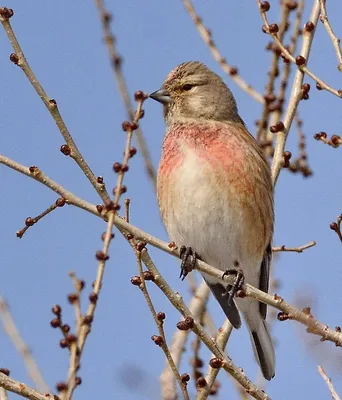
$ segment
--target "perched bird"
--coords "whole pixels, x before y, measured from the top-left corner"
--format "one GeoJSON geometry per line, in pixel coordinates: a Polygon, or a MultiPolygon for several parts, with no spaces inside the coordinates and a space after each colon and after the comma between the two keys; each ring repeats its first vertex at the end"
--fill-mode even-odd
{"type": "MultiPolygon", "coordinates": [[[[151,94],[151,98],[163,104],[166,132],[158,171],[157,190],[161,216],[171,240],[187,250],[180,252],[187,257],[193,255],[222,271],[242,269],[245,281],[263,291],[268,292],[272,241],[274,221],[273,188],[270,169],[259,145],[248,131],[238,112],[236,102],[231,92],[220,77],[200,62],[191,61],[178,65],[166,78],[161,89],[151,94]]],[[[265,323],[267,305],[245,298],[231,298],[231,287],[226,287],[223,280],[204,274],[204,278],[234,328],[241,327],[240,310],[249,329],[255,355],[265,378],[269,380],[275,376],[275,355],[273,345],[265,323]]]]}

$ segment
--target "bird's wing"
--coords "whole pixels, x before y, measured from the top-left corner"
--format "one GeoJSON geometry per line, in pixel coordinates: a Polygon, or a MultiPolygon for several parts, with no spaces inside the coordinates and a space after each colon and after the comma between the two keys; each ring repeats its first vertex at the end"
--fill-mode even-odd
{"type": "Polygon", "coordinates": [[[227,290],[225,286],[219,283],[214,284],[209,282],[205,279],[206,282],[213,294],[216,299],[219,303],[225,314],[230,322],[233,326],[233,327],[237,329],[241,327],[241,321],[239,313],[234,301],[229,306],[228,301],[227,290]]]}
{"type": "MultiPolygon", "coordinates": [[[[270,271],[270,267],[272,252],[271,244],[269,244],[266,249],[265,252],[263,260],[261,264],[260,276],[259,281],[259,289],[267,293],[268,293],[269,285],[270,271]]],[[[267,305],[263,303],[260,302],[259,305],[260,312],[263,319],[266,319],[267,311],[267,305]]]]}

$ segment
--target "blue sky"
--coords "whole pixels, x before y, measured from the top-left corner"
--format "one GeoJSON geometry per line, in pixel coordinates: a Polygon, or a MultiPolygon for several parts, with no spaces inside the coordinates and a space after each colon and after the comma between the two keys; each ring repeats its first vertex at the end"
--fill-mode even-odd
{"type": "MultiPolygon", "coordinates": [[[[51,306],[56,303],[62,304],[66,322],[73,323],[73,311],[65,297],[73,288],[67,272],[71,270],[87,282],[87,294],[95,277],[97,264],[94,255],[102,245],[100,237],[106,225],[93,216],[71,207],[59,209],[28,231],[22,240],[16,239],[15,232],[23,226],[26,217],[38,214],[56,200],[55,194],[37,183],[0,165],[1,193],[0,199],[1,269],[0,291],[6,298],[23,336],[31,348],[46,379],[51,386],[67,376],[68,351],[59,349],[59,333],[50,328],[51,306]]],[[[116,178],[111,169],[112,162],[121,160],[125,138],[120,125],[126,117],[109,64],[96,8],[92,2],[62,1],[57,2],[7,0],[16,13],[11,21],[30,64],[49,95],[57,100],[62,114],[75,140],[96,175],[104,175],[108,188],[113,188],[116,178]]],[[[342,124],[341,100],[326,92],[318,92],[310,80],[304,79],[311,84],[310,100],[300,104],[300,115],[304,122],[309,160],[314,176],[308,180],[283,170],[276,191],[276,245],[298,246],[316,239],[317,246],[301,254],[282,254],[276,262],[274,273],[281,283],[278,293],[290,301],[304,306],[311,304],[314,315],[332,327],[342,324],[341,265],[341,244],[328,226],[341,211],[342,175],[341,150],[331,148],[313,139],[313,134],[323,130],[329,134],[340,133],[342,124]]],[[[149,339],[157,330],[141,294],[130,282],[130,276],[137,274],[135,258],[126,242],[117,234],[111,248],[111,255],[92,331],[87,344],[81,371],[83,382],[75,394],[75,399],[111,398],[120,399],[159,399],[159,375],[164,363],[163,353],[149,339]]],[[[178,63],[189,60],[200,60],[218,73],[223,74],[199,36],[180,1],[152,1],[147,4],[130,0],[123,2],[106,2],[114,16],[113,28],[116,35],[130,92],[140,89],[149,92],[158,89],[166,74],[178,63]]],[[[74,162],[60,153],[62,138],[49,114],[21,71],[8,60],[12,50],[4,32],[0,31],[1,94],[0,99],[0,147],[2,153],[26,165],[37,165],[49,176],[77,194],[95,204],[100,203],[96,194],[74,162]]],[[[327,388],[317,372],[317,363],[321,364],[333,380],[338,391],[342,393],[340,350],[333,345],[307,335],[304,328],[293,322],[275,322],[273,332],[276,338],[277,369],[276,378],[267,385],[267,392],[275,399],[300,398],[330,398],[327,388]]],[[[197,0],[195,4],[223,54],[258,91],[263,92],[271,55],[263,50],[269,38],[260,31],[261,21],[256,4],[248,1],[236,2],[197,0]]],[[[131,222],[166,241],[167,235],[160,221],[154,190],[145,175],[141,158],[137,156],[131,160],[131,169],[125,178],[132,204],[131,222]]],[[[342,86],[335,53],[324,29],[320,24],[310,60],[312,70],[337,88],[342,86]]],[[[141,123],[155,167],[158,163],[164,130],[161,108],[157,103],[148,101],[145,105],[146,114],[141,123]]],[[[253,379],[258,373],[245,327],[234,333],[227,348],[230,356],[253,379]]],[[[14,378],[30,383],[22,362],[6,335],[0,331],[0,365],[11,369],[14,378]]],[[[173,288],[189,299],[187,284],[178,280],[178,261],[152,248],[150,254],[173,288]]],[[[228,77],[223,77],[236,96],[241,116],[253,134],[261,106],[238,89],[228,77]]],[[[180,316],[153,286],[149,285],[157,310],[166,312],[165,330],[170,340],[180,316]]],[[[222,384],[219,398],[239,398],[230,380],[222,371],[219,379],[222,384]]],[[[330,21],[341,38],[342,32],[338,16],[341,11],[336,2],[329,2],[330,21]]],[[[213,301],[209,303],[218,327],[223,321],[223,313],[213,301]]],[[[286,148],[297,155],[296,132],[293,128],[286,148]]],[[[187,360],[181,367],[181,372],[192,372],[187,360]]],[[[271,9],[271,22],[278,14],[271,9]]],[[[208,353],[203,351],[203,359],[208,361],[208,353]]],[[[191,383],[188,390],[195,395],[191,383]]]]}

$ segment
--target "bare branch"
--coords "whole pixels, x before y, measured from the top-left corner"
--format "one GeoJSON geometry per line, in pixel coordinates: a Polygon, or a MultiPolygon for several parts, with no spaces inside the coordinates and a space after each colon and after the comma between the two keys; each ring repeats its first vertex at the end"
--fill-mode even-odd
{"type": "Polygon", "coordinates": [[[64,154],[69,155],[75,160],[78,165],[102,199],[104,201],[108,201],[109,197],[104,185],[99,185],[96,177],[84,159],[72,137],[59,111],[56,100],[49,97],[35,75],[27,61],[10,23],[4,8],[0,8],[0,21],[8,37],[15,52],[10,57],[11,61],[20,67],[39,96],[50,113],[62,135],[66,143],[65,151],[64,154]]]}
{"type": "MultiPolygon", "coordinates": [[[[203,388],[198,390],[197,397],[196,395],[196,400],[203,400],[207,399],[214,384],[218,374],[220,370],[219,368],[212,368],[210,365],[207,372],[206,379],[207,385],[203,388]]],[[[219,348],[224,352],[226,346],[233,328],[231,324],[228,319],[226,319],[223,326],[220,330],[218,335],[216,339],[216,342],[219,348]]],[[[212,356],[215,357],[215,355],[212,356]]]]}
{"type": "MultiPolygon", "coordinates": [[[[95,313],[98,298],[101,290],[106,262],[109,258],[109,247],[112,237],[112,230],[116,220],[116,212],[119,208],[119,200],[123,192],[123,181],[125,172],[128,170],[128,162],[131,157],[130,151],[133,132],[137,129],[139,120],[143,114],[142,109],[142,105],[147,97],[144,93],[139,91],[135,95],[137,102],[137,109],[134,118],[132,122],[123,122],[122,127],[127,133],[123,162],[117,170],[118,176],[117,181],[117,185],[114,191],[114,201],[109,200],[105,205],[108,215],[107,229],[104,238],[104,242],[102,251],[98,251],[96,255],[98,262],[97,275],[94,283],[93,290],[89,298],[90,302],[85,318],[92,321],[95,313]]],[[[70,400],[77,385],[76,373],[80,367],[80,362],[85,344],[89,333],[91,323],[86,323],[81,325],[80,332],[77,341],[77,346],[71,348],[71,352],[69,370],[67,384],[67,390],[64,397],[65,400],[70,400]]]]}
{"type": "Polygon", "coordinates": [[[265,400],[269,400],[268,395],[257,387],[244,373],[241,369],[235,366],[230,358],[226,357],[214,340],[209,336],[203,328],[193,317],[190,311],[179,294],[174,292],[163,278],[151,259],[146,249],[143,249],[141,253],[142,260],[146,266],[154,275],[154,282],[163,292],[167,297],[171,303],[183,316],[189,323],[188,326],[201,340],[212,353],[222,361],[220,367],[224,368],[231,376],[239,382],[242,387],[246,390],[248,394],[256,399],[265,400]]]}
{"type": "Polygon", "coordinates": [[[265,102],[263,96],[254,89],[246,81],[242,79],[238,72],[237,68],[230,66],[220,52],[214,42],[212,38],[212,34],[210,30],[204,26],[202,20],[198,15],[195,9],[190,0],[182,0],[183,3],[186,10],[192,19],[195,25],[198,30],[200,35],[205,43],[208,47],[212,54],[214,58],[220,65],[224,72],[245,92],[250,95],[253,99],[262,104],[265,102]]]}
{"type": "Polygon", "coordinates": [[[53,211],[58,207],[62,207],[65,205],[65,201],[63,198],[59,198],[55,203],[50,206],[40,214],[37,216],[33,218],[30,217],[26,218],[25,223],[25,227],[20,230],[16,232],[16,236],[21,239],[25,233],[29,228],[35,224],[44,217],[53,211]]]}
{"type": "MultiPolygon", "coordinates": [[[[281,168],[283,165],[283,155],[288,134],[300,100],[302,99],[304,93],[302,88],[305,69],[299,67],[295,75],[289,102],[281,128],[278,130],[274,156],[272,164],[272,173],[274,184],[275,184],[279,175],[281,168]]],[[[301,50],[300,55],[308,62],[312,42],[314,35],[315,29],[309,32],[305,30],[301,50]]],[[[318,0],[315,1],[310,17],[310,21],[316,26],[320,9],[318,0]]],[[[268,30],[269,27],[265,12],[261,12],[268,30]]],[[[283,47],[276,34],[272,34],[272,37],[276,38],[277,43],[282,49],[283,47]]],[[[257,0],[260,7],[261,1],[257,0]]]]}
{"type": "Polygon", "coordinates": [[[342,146],[342,137],[339,135],[331,135],[330,139],[325,132],[319,132],[314,135],[314,139],[315,139],[324,143],[334,148],[338,148],[341,144],[342,146]]]}
{"type": "MultiPolygon", "coordinates": [[[[197,289],[194,294],[189,304],[189,309],[194,319],[198,319],[199,315],[203,314],[209,295],[210,291],[208,285],[203,281],[197,289]]],[[[181,362],[181,358],[184,353],[184,349],[190,332],[189,330],[178,330],[174,333],[170,347],[170,352],[176,366],[179,368],[181,362]]],[[[176,392],[174,391],[175,387],[174,380],[174,376],[172,371],[168,363],[166,363],[164,370],[161,375],[160,378],[162,389],[163,391],[175,396],[176,392]]]]}
{"type": "Polygon", "coordinates": [[[54,400],[55,396],[49,393],[45,393],[43,394],[37,391],[23,383],[17,381],[11,378],[0,372],[0,386],[6,390],[19,395],[20,396],[32,400],[54,400]]]}
{"type": "Polygon", "coordinates": [[[101,214],[98,210],[96,206],[76,196],[71,192],[67,190],[62,186],[58,184],[54,181],[45,175],[39,168],[35,166],[27,167],[5,156],[0,154],[0,164],[2,164],[41,183],[60,195],[64,199],[67,204],[73,205],[84,210],[89,212],[97,216],[101,214]]]}
{"type": "Polygon", "coordinates": [[[22,358],[24,362],[28,375],[39,391],[46,392],[50,391],[49,387],[46,383],[36,362],[33,356],[31,351],[21,336],[17,327],[7,306],[6,302],[2,296],[0,296],[0,318],[2,322],[3,328],[9,338],[22,358]]]}
{"type": "Polygon", "coordinates": [[[341,400],[340,396],[336,392],[331,380],[326,374],[326,373],[322,366],[318,366],[318,371],[326,383],[329,389],[331,396],[333,400],[341,400]]]}
{"type": "MultiPolygon", "coordinates": [[[[165,315],[164,313],[159,313],[157,314],[153,305],[152,301],[148,292],[145,280],[143,268],[142,269],[141,255],[140,251],[136,250],[137,263],[141,281],[140,285],[139,285],[142,292],[148,305],[150,311],[153,317],[158,328],[159,334],[161,336],[152,335],[152,340],[159,346],[161,347],[164,353],[167,360],[169,366],[173,374],[176,379],[183,394],[184,400],[190,400],[190,398],[187,390],[187,386],[186,382],[183,382],[179,372],[178,367],[175,362],[172,356],[168,347],[164,330],[163,326],[165,315]]],[[[162,399],[173,399],[177,398],[172,383],[174,379],[173,378],[168,382],[164,381],[165,385],[161,385],[162,399]]]]}
{"type": "MultiPolygon", "coordinates": [[[[113,16],[105,9],[104,4],[102,0],[95,0],[99,13],[101,19],[104,38],[111,64],[118,86],[120,95],[126,109],[129,120],[133,120],[134,116],[132,102],[131,102],[125,77],[122,68],[122,58],[118,53],[116,46],[116,39],[111,30],[110,24],[113,16]]],[[[138,144],[145,166],[146,171],[155,189],[156,185],[156,171],[153,165],[151,157],[141,128],[139,127],[136,131],[136,136],[138,144]]]]}
{"type": "Polygon", "coordinates": [[[311,36],[310,33],[313,35],[317,23],[318,17],[318,15],[316,19],[317,12],[316,14],[318,8],[318,14],[319,16],[319,0],[316,0],[314,4],[313,10],[315,14],[311,14],[310,20],[314,25],[314,29],[311,31],[306,30],[304,36],[302,50],[299,56],[295,58],[284,46],[280,41],[278,37],[277,33],[270,29],[270,25],[266,16],[266,12],[262,11],[261,4],[261,0],[257,0],[264,23],[267,31],[272,37],[281,50],[284,56],[293,63],[297,65],[299,71],[306,74],[312,78],[316,82],[320,85],[320,88],[326,90],[340,98],[342,98],[342,90],[338,90],[333,88],[323,81],[317,76],[308,69],[307,64],[309,52],[311,46],[312,38],[308,40],[304,40],[306,36],[311,36]],[[305,54],[305,50],[308,50],[306,56],[305,54]],[[303,57],[299,59],[298,57],[303,57]],[[303,44],[306,42],[306,45],[303,44]]]}
{"type": "Polygon", "coordinates": [[[286,247],[285,245],[274,247],[272,249],[273,252],[283,252],[281,251],[288,252],[293,252],[302,253],[303,251],[316,245],[316,241],[312,241],[302,246],[296,247],[286,247]]]}
{"type": "Polygon", "coordinates": [[[340,45],[340,40],[335,34],[332,28],[328,18],[326,7],[326,0],[319,0],[321,9],[321,13],[320,18],[321,22],[323,23],[332,42],[337,56],[338,61],[338,65],[337,67],[340,72],[342,72],[342,51],[340,45]]]}
{"type": "Polygon", "coordinates": [[[342,235],[341,228],[342,218],[342,214],[340,215],[339,215],[336,222],[332,222],[330,225],[330,229],[336,232],[337,235],[341,242],[342,244],[342,235]]]}

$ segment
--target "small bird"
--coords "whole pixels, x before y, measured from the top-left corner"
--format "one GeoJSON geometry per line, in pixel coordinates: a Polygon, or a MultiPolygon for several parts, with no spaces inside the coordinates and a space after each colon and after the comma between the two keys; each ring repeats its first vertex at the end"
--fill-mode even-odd
{"type": "MultiPolygon", "coordinates": [[[[179,65],[169,73],[160,89],[149,96],[163,105],[166,130],[158,172],[157,185],[158,201],[162,219],[171,240],[181,247],[182,268],[186,266],[191,256],[192,264],[197,257],[227,274],[234,270],[238,276],[242,270],[245,281],[265,292],[268,292],[274,217],[274,197],[270,168],[258,143],[249,132],[239,115],[235,99],[221,78],[200,62],[190,61],[179,65]]],[[[267,305],[245,298],[232,298],[236,289],[225,285],[223,281],[203,273],[204,278],[234,328],[241,327],[240,310],[249,329],[255,355],[264,377],[269,380],[275,376],[275,356],[273,344],[265,323],[267,305]]]]}

